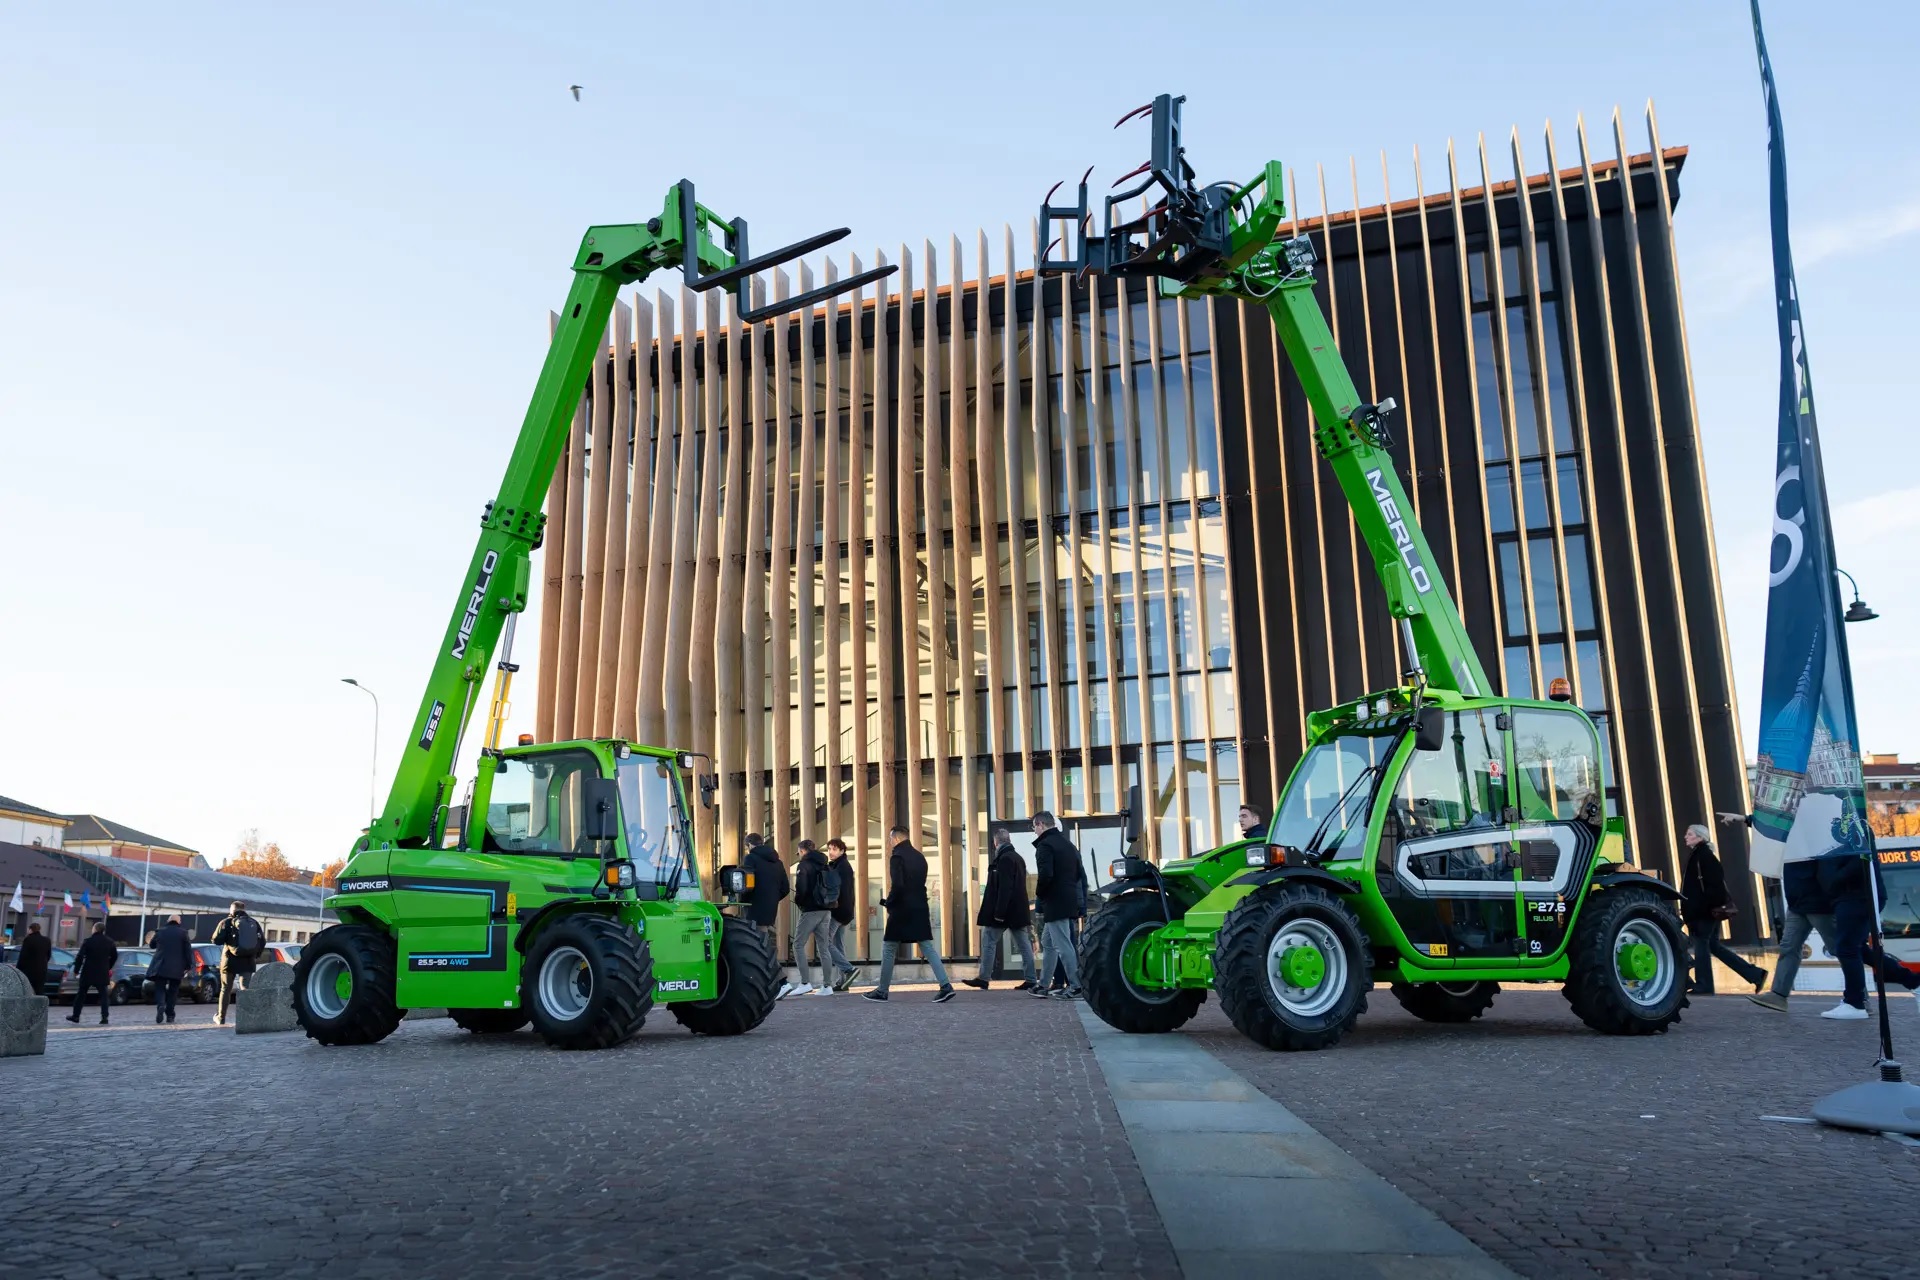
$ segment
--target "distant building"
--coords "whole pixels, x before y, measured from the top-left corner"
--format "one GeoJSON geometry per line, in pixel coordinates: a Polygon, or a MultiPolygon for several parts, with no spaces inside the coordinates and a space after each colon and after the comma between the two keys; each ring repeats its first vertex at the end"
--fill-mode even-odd
{"type": "Polygon", "coordinates": [[[96,904],[111,898],[107,932],[122,944],[143,940],[164,916],[178,913],[196,941],[206,941],[232,901],[243,900],[274,942],[305,942],[319,929],[337,920],[322,907],[329,890],[309,884],[272,880],[154,862],[101,856],[85,857],[64,850],[50,855],[86,880],[96,904]]]}
{"type": "MultiPolygon", "coordinates": [[[[37,922],[55,947],[77,946],[91,923],[105,918],[107,908],[100,891],[61,860],[61,855],[47,847],[0,841],[0,919],[9,948],[25,936],[27,924],[37,922]],[[16,885],[20,889],[25,910],[16,913],[6,906],[16,885]]],[[[16,802],[0,801],[9,806],[16,802]]]]}
{"type": "Polygon", "coordinates": [[[144,861],[150,858],[155,865],[207,868],[206,860],[195,850],[93,814],[66,815],[70,825],[64,834],[63,849],[90,857],[113,857],[144,861]]]}
{"type": "Polygon", "coordinates": [[[64,836],[71,823],[70,818],[0,795],[0,841],[24,846],[57,849],[63,847],[64,836]]]}
{"type": "Polygon", "coordinates": [[[1870,821],[1877,834],[1899,836],[1920,835],[1920,763],[1901,762],[1897,754],[1867,753],[1863,761],[1864,788],[1870,821]]]}

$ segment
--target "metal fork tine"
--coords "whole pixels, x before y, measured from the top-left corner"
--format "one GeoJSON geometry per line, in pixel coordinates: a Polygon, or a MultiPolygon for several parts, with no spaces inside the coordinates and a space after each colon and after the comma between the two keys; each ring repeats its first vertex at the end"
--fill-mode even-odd
{"type": "Polygon", "coordinates": [[[803,309],[821,301],[843,294],[894,274],[897,268],[893,264],[870,269],[795,296],[776,300],[763,307],[745,309],[740,312],[742,322],[752,323],[783,313],[803,309]]]}

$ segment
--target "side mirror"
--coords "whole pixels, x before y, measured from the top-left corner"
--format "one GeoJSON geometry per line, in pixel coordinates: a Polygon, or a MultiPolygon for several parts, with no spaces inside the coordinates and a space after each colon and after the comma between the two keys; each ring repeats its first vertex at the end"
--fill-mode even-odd
{"type": "Polygon", "coordinates": [[[1140,837],[1143,825],[1140,789],[1138,785],[1129,786],[1127,799],[1125,833],[1125,843],[1130,848],[1140,837]]]}
{"type": "Polygon", "coordinates": [[[606,841],[616,839],[620,829],[620,810],[618,785],[615,779],[589,777],[584,780],[584,796],[585,808],[583,836],[590,840],[606,841]]]}
{"type": "Polygon", "coordinates": [[[704,774],[699,777],[699,786],[702,806],[710,809],[714,807],[714,797],[718,787],[717,775],[711,774],[704,774]]]}
{"type": "Polygon", "coordinates": [[[1424,707],[1419,711],[1415,727],[1416,748],[1423,751],[1438,751],[1444,748],[1446,740],[1446,712],[1441,707],[1424,707]]]}

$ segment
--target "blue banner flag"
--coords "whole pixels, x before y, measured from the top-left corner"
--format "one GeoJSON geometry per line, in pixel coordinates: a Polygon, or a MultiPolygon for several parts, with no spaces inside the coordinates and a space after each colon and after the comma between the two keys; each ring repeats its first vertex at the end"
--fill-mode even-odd
{"type": "Polygon", "coordinates": [[[1870,848],[1855,712],[1813,398],[1790,249],[1784,138],[1776,88],[1762,30],[1758,0],[1752,0],[1752,15],[1769,130],[1771,232],[1780,356],[1780,388],[1769,593],[1753,822],[1752,870],[1778,877],[1785,862],[1844,855],[1863,856],[1870,848]]]}

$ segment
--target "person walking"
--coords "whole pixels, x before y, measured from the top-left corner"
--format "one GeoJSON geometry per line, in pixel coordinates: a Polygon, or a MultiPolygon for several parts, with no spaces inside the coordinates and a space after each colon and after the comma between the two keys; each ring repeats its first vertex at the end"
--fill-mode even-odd
{"type": "Polygon", "coordinates": [[[1029,907],[1026,891],[1026,865],[1012,845],[1009,829],[996,826],[990,835],[995,849],[976,919],[981,929],[981,954],[977,977],[964,980],[964,984],[983,990],[988,990],[1002,937],[1007,938],[1009,946],[1017,948],[1021,956],[1025,979],[1016,990],[1034,990],[1038,984],[1034,953],[1028,941],[1029,907]]]}
{"type": "Polygon", "coordinates": [[[1688,994],[1714,995],[1713,960],[1715,956],[1738,973],[1759,992],[1768,978],[1765,970],[1747,961],[1718,938],[1722,922],[1733,917],[1736,910],[1725,882],[1723,870],[1712,845],[1710,828],[1698,822],[1688,827],[1683,838],[1688,850],[1681,885],[1683,923],[1694,944],[1693,980],[1688,994]]]}
{"type": "MultiPolygon", "coordinates": [[[[777,922],[780,902],[788,896],[790,886],[786,870],[777,852],[757,834],[749,834],[744,840],[747,850],[741,868],[752,877],[752,885],[747,896],[747,918],[772,935],[777,950],[777,922]]],[[[783,998],[792,992],[794,985],[783,976],[781,988],[776,998],[783,998]]]]}
{"type": "Polygon", "coordinates": [[[862,994],[864,999],[885,1002],[888,996],[896,955],[907,946],[917,945],[940,985],[933,1002],[942,1003],[952,1000],[956,994],[934,941],[927,888],[927,860],[910,844],[907,829],[896,825],[889,830],[888,895],[881,901],[888,914],[883,943],[882,966],[877,987],[862,994]]]}
{"type": "Polygon", "coordinates": [[[100,1025],[108,1025],[111,1002],[112,973],[118,958],[117,946],[106,936],[104,922],[95,922],[90,935],[79,947],[74,962],[78,977],[69,1023],[79,1023],[88,993],[97,988],[99,992],[101,1010],[100,1025]]]}
{"type": "Polygon", "coordinates": [[[793,959],[800,985],[790,994],[829,996],[833,994],[838,973],[832,970],[832,913],[839,896],[839,875],[832,868],[826,855],[810,840],[801,840],[802,855],[793,873],[796,920],[792,941],[793,959]],[[821,976],[817,985],[808,981],[809,968],[806,951],[810,939],[821,976]]]}
{"type": "MultiPolygon", "coordinates": [[[[1074,926],[1084,916],[1087,890],[1086,877],[1079,851],[1059,830],[1052,814],[1044,809],[1035,814],[1031,822],[1036,838],[1035,849],[1038,903],[1045,920],[1042,933],[1042,972],[1050,975],[1056,964],[1064,970],[1066,985],[1060,993],[1066,999],[1080,996],[1080,979],[1074,926]]],[[[1044,999],[1050,993],[1037,989],[1033,994],[1044,999]]]]}
{"type": "Polygon", "coordinates": [[[832,925],[829,937],[831,958],[836,968],[835,991],[848,991],[857,976],[857,971],[847,956],[844,947],[845,930],[855,919],[855,885],[854,872],[845,841],[835,836],[827,842],[829,865],[837,879],[837,897],[831,912],[832,925]]]}
{"type": "Polygon", "coordinates": [[[194,960],[190,935],[182,926],[180,916],[174,915],[154,934],[152,942],[153,954],[146,975],[153,988],[157,1023],[174,1023],[179,985],[194,960]]]}
{"type": "Polygon", "coordinates": [[[28,923],[26,936],[22,939],[14,964],[29,981],[31,993],[36,995],[43,994],[51,955],[51,942],[42,932],[38,922],[28,923]]]}
{"type": "Polygon", "coordinates": [[[230,904],[230,912],[215,928],[210,940],[223,948],[220,964],[220,986],[217,1000],[215,1025],[225,1025],[227,1011],[237,997],[237,990],[253,973],[266,946],[265,929],[247,911],[244,901],[236,900],[230,904]]]}

